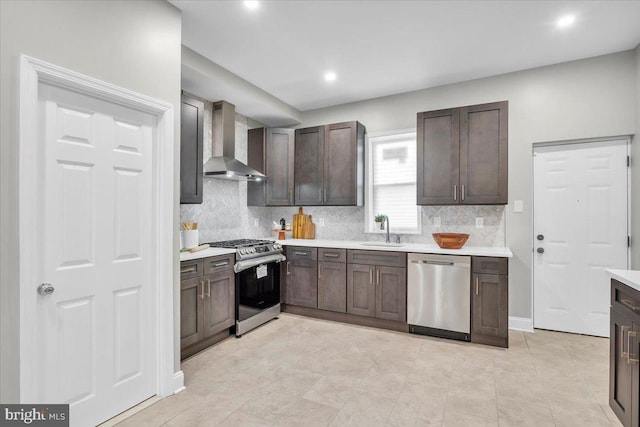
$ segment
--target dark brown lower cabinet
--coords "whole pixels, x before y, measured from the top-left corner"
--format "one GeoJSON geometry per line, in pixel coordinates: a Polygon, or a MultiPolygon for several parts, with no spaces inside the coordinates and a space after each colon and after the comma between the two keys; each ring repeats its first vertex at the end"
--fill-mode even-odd
{"type": "Polygon", "coordinates": [[[347,255],[347,261],[357,260],[363,263],[347,263],[347,313],[395,321],[406,322],[406,253],[393,252],[348,250],[347,255]],[[381,262],[388,265],[380,265],[381,262]]]}
{"type": "Polygon", "coordinates": [[[347,273],[346,264],[343,262],[318,262],[318,308],[324,310],[346,313],[347,287],[346,281],[347,273]]]}
{"type": "Polygon", "coordinates": [[[472,257],[471,312],[471,342],[503,347],[508,348],[508,258],[481,257],[472,257]]]}
{"type": "Polygon", "coordinates": [[[318,277],[317,248],[301,247],[287,246],[287,257],[285,281],[286,290],[285,293],[285,303],[292,305],[313,308],[318,308],[318,277]]]}
{"type": "Polygon", "coordinates": [[[640,408],[640,369],[639,365],[640,353],[640,293],[618,281],[612,278],[611,285],[610,349],[609,405],[624,426],[638,426],[640,422],[639,412],[640,408]]]}
{"type": "Polygon", "coordinates": [[[235,278],[233,270],[233,255],[222,256],[181,262],[181,309],[180,313],[181,349],[181,359],[188,357],[219,341],[229,335],[229,328],[235,324],[235,278]]]}

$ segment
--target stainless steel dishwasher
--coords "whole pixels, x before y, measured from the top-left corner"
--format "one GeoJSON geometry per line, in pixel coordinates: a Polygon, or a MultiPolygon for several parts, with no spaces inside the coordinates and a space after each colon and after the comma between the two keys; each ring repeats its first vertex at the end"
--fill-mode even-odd
{"type": "Polygon", "coordinates": [[[471,256],[436,255],[428,254],[408,253],[408,267],[407,318],[410,332],[420,334],[470,341],[470,276],[471,256]]]}

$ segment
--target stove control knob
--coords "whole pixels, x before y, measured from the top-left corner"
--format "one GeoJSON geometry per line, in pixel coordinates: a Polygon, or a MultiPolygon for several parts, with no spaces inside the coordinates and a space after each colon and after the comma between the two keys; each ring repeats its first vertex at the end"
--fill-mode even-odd
{"type": "Polygon", "coordinates": [[[242,248],[244,249],[241,249],[239,250],[240,254],[246,254],[246,249],[242,248]]]}

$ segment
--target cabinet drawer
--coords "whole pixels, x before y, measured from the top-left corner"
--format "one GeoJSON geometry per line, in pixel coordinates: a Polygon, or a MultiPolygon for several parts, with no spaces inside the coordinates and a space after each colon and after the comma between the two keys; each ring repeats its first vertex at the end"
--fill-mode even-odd
{"type": "Polygon", "coordinates": [[[324,261],[342,263],[346,263],[346,249],[319,248],[318,249],[318,261],[324,261]]]}
{"type": "Polygon", "coordinates": [[[472,259],[472,273],[487,274],[508,275],[508,258],[492,257],[483,257],[474,256],[472,259]]]}
{"type": "Polygon", "coordinates": [[[313,261],[317,260],[318,248],[303,247],[289,246],[287,249],[287,257],[288,261],[295,265],[298,262],[313,261]]]}
{"type": "Polygon", "coordinates": [[[620,282],[614,279],[611,280],[612,286],[612,294],[611,296],[612,306],[617,309],[623,308],[628,311],[640,315],[640,292],[639,292],[620,282]]]}
{"type": "Polygon", "coordinates": [[[350,264],[356,264],[375,265],[397,267],[402,267],[406,268],[406,253],[402,252],[371,251],[371,250],[347,250],[347,262],[350,264]]]}
{"type": "Polygon", "coordinates": [[[204,259],[204,273],[209,274],[233,268],[234,259],[234,255],[223,255],[225,256],[212,257],[204,259]]]}
{"type": "Polygon", "coordinates": [[[197,260],[182,261],[180,266],[181,280],[202,276],[204,274],[203,269],[204,264],[202,259],[195,259],[197,260]]]}

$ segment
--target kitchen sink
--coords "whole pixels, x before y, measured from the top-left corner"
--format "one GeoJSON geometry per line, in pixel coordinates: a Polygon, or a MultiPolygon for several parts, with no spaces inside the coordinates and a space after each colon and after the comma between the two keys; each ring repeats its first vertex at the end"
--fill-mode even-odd
{"type": "Polygon", "coordinates": [[[365,242],[361,244],[365,246],[371,246],[390,247],[400,247],[404,246],[403,244],[395,243],[375,242],[365,242]]]}

